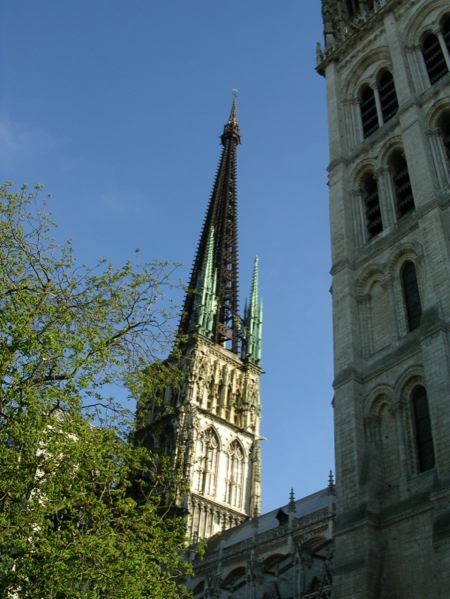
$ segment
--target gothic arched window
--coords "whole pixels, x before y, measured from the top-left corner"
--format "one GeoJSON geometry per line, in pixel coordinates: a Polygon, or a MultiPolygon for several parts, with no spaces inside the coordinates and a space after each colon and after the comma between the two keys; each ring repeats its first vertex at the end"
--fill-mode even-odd
{"type": "Polygon", "coordinates": [[[436,82],[448,72],[448,68],[438,37],[430,32],[422,39],[422,52],[431,85],[436,82]]]}
{"type": "Polygon", "coordinates": [[[373,174],[374,173],[367,173],[362,180],[362,192],[366,218],[366,226],[369,239],[370,239],[380,233],[383,229],[379,200],[378,187],[377,182],[373,174]]]}
{"type": "Polygon", "coordinates": [[[203,435],[200,445],[201,454],[200,458],[199,479],[198,490],[210,496],[215,496],[216,492],[217,471],[219,452],[219,441],[214,429],[208,429],[203,435]]]}
{"type": "Polygon", "coordinates": [[[394,192],[395,196],[397,217],[401,218],[414,209],[414,201],[408,168],[405,157],[401,151],[397,150],[392,154],[389,162],[392,170],[392,178],[394,186],[394,192]]]}
{"type": "Polygon", "coordinates": [[[398,101],[393,78],[392,74],[386,70],[381,75],[378,80],[378,88],[383,120],[384,124],[398,112],[398,101]]]}
{"type": "Polygon", "coordinates": [[[228,460],[226,484],[226,493],[225,500],[231,505],[235,507],[240,508],[242,504],[242,494],[244,470],[244,453],[241,446],[237,441],[233,441],[228,452],[228,460]]]}
{"type": "Polygon", "coordinates": [[[373,89],[369,85],[365,85],[360,92],[360,107],[364,138],[366,138],[379,128],[378,116],[375,97],[373,89]]]}
{"type": "Polygon", "coordinates": [[[435,459],[431,423],[429,412],[427,395],[426,390],[423,386],[419,385],[414,388],[411,394],[412,409],[413,415],[415,436],[418,467],[419,471],[423,472],[434,467],[435,463],[435,459]]]}
{"type": "Polygon", "coordinates": [[[415,267],[414,263],[410,261],[406,261],[401,270],[401,279],[408,326],[409,331],[416,329],[420,325],[422,310],[420,297],[415,267]]]}

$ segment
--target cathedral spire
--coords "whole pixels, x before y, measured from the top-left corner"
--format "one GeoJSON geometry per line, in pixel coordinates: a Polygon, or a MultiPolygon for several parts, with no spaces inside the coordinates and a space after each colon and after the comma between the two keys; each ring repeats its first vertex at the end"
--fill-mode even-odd
{"type": "Polygon", "coordinates": [[[171,357],[179,366],[184,383],[177,388],[168,387],[148,400],[144,398],[139,411],[139,435],[150,448],[161,448],[181,468],[186,484],[186,492],[177,496],[177,506],[186,512],[187,536],[192,542],[215,534],[259,514],[261,493],[260,408],[260,361],[262,308],[258,292],[258,258],[254,266],[251,291],[243,319],[238,315],[238,250],[237,227],[236,154],[240,138],[235,94],[221,137],[222,153],[199,241],[179,327],[180,355],[171,357]]]}
{"type": "Polygon", "coordinates": [[[215,276],[215,294],[216,304],[207,336],[214,342],[223,345],[237,354],[239,350],[238,285],[238,247],[237,214],[236,163],[236,149],[240,142],[240,132],[237,116],[237,102],[234,94],[230,115],[221,135],[222,153],[193,267],[188,291],[186,295],[179,331],[179,335],[185,335],[196,329],[204,334],[203,327],[197,329],[195,321],[198,317],[198,295],[203,293],[201,277],[209,255],[213,261],[210,270],[215,276]],[[214,231],[212,247],[208,247],[208,241],[212,230],[214,231]]]}

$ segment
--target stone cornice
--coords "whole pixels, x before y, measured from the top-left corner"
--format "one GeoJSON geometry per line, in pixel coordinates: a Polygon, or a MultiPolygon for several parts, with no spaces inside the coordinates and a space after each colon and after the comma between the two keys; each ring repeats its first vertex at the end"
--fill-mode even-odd
{"type": "Polygon", "coordinates": [[[375,359],[366,359],[364,363],[365,367],[364,375],[361,369],[355,366],[348,366],[337,373],[333,382],[333,388],[336,390],[349,383],[354,382],[361,384],[366,384],[384,372],[394,368],[398,365],[406,361],[410,361],[415,357],[420,355],[422,350],[421,344],[429,338],[440,332],[446,334],[450,332],[450,324],[443,322],[438,318],[434,318],[425,311],[423,317],[424,323],[417,329],[407,334],[396,347],[385,352],[384,351],[382,356],[375,359]]]}
{"type": "Polygon", "coordinates": [[[450,205],[450,198],[445,191],[437,191],[431,200],[421,207],[416,209],[410,214],[399,220],[381,236],[365,245],[354,249],[353,254],[353,259],[348,258],[337,260],[331,267],[330,274],[334,276],[347,269],[356,272],[369,261],[377,261],[380,255],[389,249],[401,243],[403,239],[409,236],[410,234],[419,230],[419,222],[428,214],[434,210],[441,211],[447,209],[450,205]]]}

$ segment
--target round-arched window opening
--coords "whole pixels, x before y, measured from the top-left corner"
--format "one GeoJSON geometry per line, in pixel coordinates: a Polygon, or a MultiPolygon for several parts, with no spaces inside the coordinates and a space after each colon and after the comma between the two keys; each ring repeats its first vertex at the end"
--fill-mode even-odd
{"type": "Polygon", "coordinates": [[[365,85],[360,92],[360,105],[362,125],[364,138],[366,138],[379,128],[378,116],[377,111],[375,97],[373,89],[369,85],[365,85]]]}
{"type": "Polygon", "coordinates": [[[388,70],[384,70],[378,79],[378,87],[383,120],[385,123],[392,118],[397,112],[399,106],[394,82],[392,74],[388,70]]]}
{"type": "Polygon", "coordinates": [[[443,77],[448,71],[447,65],[438,37],[432,33],[430,33],[425,35],[422,41],[422,52],[430,82],[432,84],[433,84],[443,77]]]}

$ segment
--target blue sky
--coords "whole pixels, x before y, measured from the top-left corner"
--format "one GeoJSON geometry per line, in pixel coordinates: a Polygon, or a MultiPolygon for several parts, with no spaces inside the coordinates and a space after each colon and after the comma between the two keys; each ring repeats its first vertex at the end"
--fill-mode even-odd
{"type": "Polygon", "coordinates": [[[31,183],[41,182],[52,195],[51,208],[62,238],[72,238],[79,260],[91,262],[103,256],[121,264],[138,246],[146,257],[183,262],[182,276],[188,275],[220,154],[219,136],[229,113],[232,89],[237,87],[242,141],[238,154],[241,305],[249,291],[254,254],[260,255],[261,291],[264,300],[263,379],[262,383],[263,419],[263,510],[268,510],[286,502],[292,485],[298,498],[325,486],[329,468],[333,468],[332,397],[332,359],[328,201],[326,171],[328,159],[325,90],[324,80],[315,73],[315,43],[322,38],[319,0],[227,0],[82,0],[61,2],[46,0],[0,0],[0,166],[3,179],[31,183]]]}

